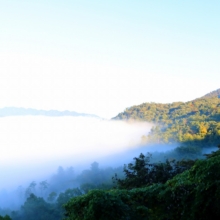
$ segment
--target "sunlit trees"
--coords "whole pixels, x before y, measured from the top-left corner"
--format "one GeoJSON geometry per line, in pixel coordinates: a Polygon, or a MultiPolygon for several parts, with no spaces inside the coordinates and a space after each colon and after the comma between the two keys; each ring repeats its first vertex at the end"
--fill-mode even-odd
{"type": "Polygon", "coordinates": [[[152,143],[165,143],[167,144],[172,143],[179,142],[187,144],[190,142],[201,146],[212,145],[217,145],[220,141],[220,128],[218,124],[220,119],[220,98],[212,95],[184,103],[178,102],[169,104],[151,103],[144,103],[140,105],[131,107],[127,109],[122,113],[118,114],[114,119],[119,120],[124,120],[133,119],[143,121],[153,122],[154,126],[151,131],[145,139],[142,138],[142,143],[146,143],[146,141],[152,143]]]}

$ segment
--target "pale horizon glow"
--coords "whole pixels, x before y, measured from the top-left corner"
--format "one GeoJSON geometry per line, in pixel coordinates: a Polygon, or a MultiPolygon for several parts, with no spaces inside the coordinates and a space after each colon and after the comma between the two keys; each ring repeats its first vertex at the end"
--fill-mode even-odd
{"type": "Polygon", "coordinates": [[[118,1],[74,1],[67,0],[61,1],[13,1],[1,1],[0,6],[0,64],[0,108],[9,106],[42,109],[67,110],[98,115],[104,118],[112,118],[128,107],[146,102],[158,102],[165,103],[179,101],[189,101],[219,88],[220,74],[219,64],[220,54],[220,30],[219,26],[220,18],[219,14],[220,2],[206,3],[199,1],[177,1],[165,2],[161,0],[155,1],[140,1],[136,2],[118,1]]]}

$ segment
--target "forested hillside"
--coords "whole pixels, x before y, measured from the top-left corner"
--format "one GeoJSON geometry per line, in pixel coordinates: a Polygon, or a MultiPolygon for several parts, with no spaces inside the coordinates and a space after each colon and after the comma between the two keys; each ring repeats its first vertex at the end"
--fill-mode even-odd
{"type": "Polygon", "coordinates": [[[118,120],[126,120],[133,119],[143,121],[153,122],[155,125],[151,131],[148,135],[142,137],[142,141],[146,142],[161,143],[170,143],[177,142],[185,144],[193,144],[205,146],[209,145],[210,146],[217,145],[220,141],[220,88],[200,98],[187,102],[175,102],[170,104],[152,103],[146,103],[128,108],[123,112],[119,114],[113,119],[118,120]]]}
{"type": "Polygon", "coordinates": [[[84,170],[79,174],[75,176],[73,166],[67,169],[59,168],[49,181],[43,181],[38,184],[34,181],[25,189],[19,195],[23,198],[21,207],[17,210],[9,209],[0,209],[0,219],[26,220],[63,219],[69,220],[128,219],[132,220],[159,219],[165,220],[170,219],[210,219],[220,219],[220,213],[218,205],[220,201],[220,160],[220,102],[219,89],[200,98],[185,103],[177,102],[169,104],[145,103],[127,109],[113,119],[118,120],[127,120],[132,119],[150,122],[155,124],[150,133],[142,137],[143,143],[171,143],[178,142],[180,146],[163,154],[164,160],[155,153],[141,154],[123,167],[100,169],[97,162],[92,163],[90,169],[84,170]],[[218,146],[217,151],[201,156],[201,147],[207,147],[218,146]]]}
{"type": "Polygon", "coordinates": [[[220,89],[218,89],[216,90],[211,92],[202,97],[203,98],[211,98],[216,97],[220,98],[220,89]]]}
{"type": "Polygon", "coordinates": [[[181,220],[196,219],[206,220],[209,219],[219,219],[220,215],[220,211],[218,206],[220,201],[220,174],[218,171],[220,168],[220,150],[208,156],[208,159],[195,161],[195,165],[181,173],[175,175],[177,169],[169,169],[170,163],[155,165],[149,172],[147,165],[141,157],[137,158],[132,168],[124,171],[130,171],[123,182],[123,189],[120,183],[118,189],[108,191],[104,190],[94,190],[85,195],[71,199],[65,206],[66,210],[67,220],[90,220],[103,219],[107,220],[118,219],[141,220],[154,220],[159,219],[164,220],[183,219],[181,220]],[[152,183],[150,182],[152,173],[155,177],[152,183]],[[161,172],[165,178],[165,182],[161,177],[161,172]],[[132,190],[130,186],[131,181],[133,183],[132,190]],[[140,180],[146,180],[141,184],[140,180]],[[176,176],[172,178],[172,174],[176,176]]]}
{"type": "Polygon", "coordinates": [[[148,219],[206,219],[209,213],[215,214],[215,218],[219,216],[218,207],[210,205],[212,200],[219,204],[219,173],[215,171],[219,169],[219,164],[220,150],[207,155],[208,159],[202,160],[167,160],[164,162],[151,162],[151,154],[140,154],[139,157],[135,157],[132,162],[124,166],[123,176],[120,169],[100,169],[97,162],[92,164],[90,170],[85,170],[79,175],[74,177],[72,169],[62,170],[59,168],[58,172],[52,179],[49,184],[45,181],[41,182],[38,189],[36,182],[32,182],[29,187],[25,190],[24,201],[20,208],[16,210],[8,209],[0,209],[0,219],[11,220],[43,220],[47,219],[86,220],[107,219],[105,220],[119,219],[141,220],[148,219]],[[204,207],[203,213],[198,212],[198,205],[204,207]],[[61,185],[67,189],[60,192],[59,189],[61,185]],[[212,197],[206,198],[208,194],[212,197]],[[186,203],[189,199],[190,203],[186,203]]]}

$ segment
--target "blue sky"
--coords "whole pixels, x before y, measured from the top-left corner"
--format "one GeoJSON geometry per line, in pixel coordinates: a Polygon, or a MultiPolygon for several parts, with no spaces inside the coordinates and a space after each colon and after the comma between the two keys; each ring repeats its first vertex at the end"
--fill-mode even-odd
{"type": "Polygon", "coordinates": [[[219,62],[220,58],[220,14],[220,1],[107,1],[71,1],[65,0],[39,1],[9,0],[11,1],[0,1],[0,107],[11,106],[45,109],[71,110],[95,114],[109,118],[114,116],[129,106],[146,102],[161,102],[188,101],[219,88],[220,74],[219,62]]]}

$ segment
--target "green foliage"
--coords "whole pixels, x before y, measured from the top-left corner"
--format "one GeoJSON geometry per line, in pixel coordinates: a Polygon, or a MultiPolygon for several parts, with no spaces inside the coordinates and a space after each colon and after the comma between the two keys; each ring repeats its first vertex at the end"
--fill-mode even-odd
{"type": "Polygon", "coordinates": [[[128,192],[124,190],[118,191],[110,191],[98,190],[94,190],[83,196],[75,198],[70,200],[65,207],[67,212],[67,216],[66,220],[73,220],[71,219],[80,220],[96,220],[100,219],[101,220],[124,219],[132,219],[129,217],[133,216],[136,220],[140,219],[140,216],[134,212],[133,213],[131,206],[133,202],[129,203],[130,199],[131,199],[130,195],[125,192],[128,192]]]}
{"type": "Polygon", "coordinates": [[[207,158],[211,158],[216,156],[220,156],[220,145],[218,145],[218,150],[210,153],[209,154],[205,154],[205,155],[207,158]]]}
{"type": "Polygon", "coordinates": [[[3,216],[5,217],[0,216],[0,220],[13,220],[7,215],[3,216]]]}
{"type": "Polygon", "coordinates": [[[137,158],[136,156],[134,159],[134,164],[132,163],[127,164],[129,165],[124,165],[124,169],[125,177],[124,179],[119,179],[116,174],[114,178],[113,179],[117,184],[118,188],[123,189],[130,189],[142,187],[154,184],[155,183],[164,183],[176,175],[190,168],[194,163],[194,161],[190,160],[174,161],[176,160],[166,160],[163,164],[162,162],[156,163],[150,163],[151,155],[149,154],[146,156],[142,154],[137,158]]]}
{"type": "Polygon", "coordinates": [[[210,145],[208,146],[217,145],[220,141],[220,105],[219,90],[216,91],[218,92],[186,103],[181,102],[177,102],[169,104],[149,103],[144,103],[140,105],[131,107],[126,109],[123,113],[121,113],[112,119],[121,120],[126,120],[133,119],[143,121],[153,122],[155,125],[151,131],[148,135],[142,137],[142,142],[155,143],[169,143],[178,142],[186,144],[203,145],[201,146],[210,145]]]}
{"type": "Polygon", "coordinates": [[[51,192],[48,196],[47,198],[48,202],[52,202],[50,203],[54,202],[57,196],[57,193],[55,192],[51,192]]]}
{"type": "Polygon", "coordinates": [[[74,197],[76,197],[83,194],[82,193],[79,189],[80,188],[74,188],[72,189],[68,189],[64,192],[59,194],[58,198],[57,199],[57,203],[61,205],[59,206],[61,206],[67,202],[68,200],[74,197]]]}
{"type": "Polygon", "coordinates": [[[200,219],[209,219],[211,215],[213,219],[219,219],[220,213],[217,203],[218,205],[220,201],[220,172],[218,172],[220,168],[220,156],[215,156],[206,160],[201,160],[197,161],[195,165],[191,169],[187,171],[182,174],[178,175],[171,180],[166,183],[166,188],[162,195],[165,199],[166,195],[172,205],[171,210],[175,211],[176,218],[180,218],[181,215],[183,219],[200,219]],[[172,197],[169,196],[171,193],[172,197]],[[179,203],[181,205],[178,207],[179,203]]]}
{"type": "Polygon", "coordinates": [[[26,190],[20,186],[18,191],[20,199],[25,198],[24,203],[19,210],[15,211],[7,210],[0,210],[0,215],[5,216],[3,215],[9,214],[15,220],[23,220],[28,219],[32,220],[39,219],[63,219],[64,215],[64,211],[63,205],[68,202],[71,198],[80,196],[94,189],[111,189],[113,186],[112,180],[112,176],[117,172],[121,178],[122,167],[118,168],[111,168],[111,167],[103,169],[99,168],[99,164],[95,161],[88,170],[83,170],[82,173],[76,176],[72,167],[67,168],[66,170],[61,167],[58,168],[57,174],[53,175],[49,182],[45,180],[38,183],[34,181],[30,183],[26,190]]]}
{"type": "Polygon", "coordinates": [[[179,158],[184,159],[186,159],[184,160],[191,158],[189,159],[194,160],[198,158],[203,156],[202,153],[202,151],[200,147],[196,146],[192,146],[186,145],[188,146],[180,146],[174,149],[173,152],[175,156],[175,152],[178,156],[179,154],[179,158]]]}
{"type": "Polygon", "coordinates": [[[202,97],[203,98],[207,98],[220,97],[220,89],[218,89],[216,90],[211,92],[202,97]]]}
{"type": "Polygon", "coordinates": [[[84,193],[88,192],[89,188],[93,189],[98,188],[109,188],[113,187],[112,180],[112,176],[117,172],[121,177],[122,171],[122,167],[116,168],[109,167],[104,169],[99,168],[99,164],[96,162],[95,162],[91,164],[91,168],[87,170],[83,170],[82,172],[76,179],[81,185],[82,189],[84,192],[84,193]]]}
{"type": "Polygon", "coordinates": [[[199,219],[203,220],[210,219],[220,219],[220,213],[219,205],[220,201],[220,171],[220,155],[216,155],[205,160],[198,160],[191,168],[169,180],[165,183],[159,183],[151,185],[147,187],[139,188],[135,188],[131,190],[112,190],[108,191],[104,190],[94,190],[85,195],[71,199],[65,206],[66,212],[67,220],[80,220],[123,219],[131,220],[142,219],[149,219],[154,220],[159,219],[163,220],[170,219],[179,219],[183,220],[194,219],[199,219]]]}
{"type": "Polygon", "coordinates": [[[38,220],[53,219],[57,219],[57,212],[54,208],[52,204],[47,203],[43,198],[38,197],[33,194],[30,194],[30,195],[25,202],[20,211],[16,212],[12,212],[12,219],[15,220],[21,220],[19,219],[26,220],[38,220]]]}

